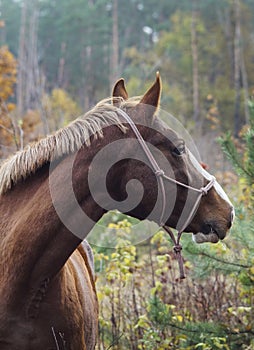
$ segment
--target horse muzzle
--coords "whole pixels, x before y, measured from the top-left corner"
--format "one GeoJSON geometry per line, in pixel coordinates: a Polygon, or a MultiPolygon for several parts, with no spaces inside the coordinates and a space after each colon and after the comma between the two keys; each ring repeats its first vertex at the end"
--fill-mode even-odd
{"type": "Polygon", "coordinates": [[[208,222],[203,224],[200,230],[200,232],[194,233],[193,234],[193,240],[197,243],[206,243],[204,242],[216,243],[225,238],[229,231],[233,223],[235,216],[235,211],[233,207],[231,207],[230,215],[229,216],[227,221],[222,223],[208,222]]]}

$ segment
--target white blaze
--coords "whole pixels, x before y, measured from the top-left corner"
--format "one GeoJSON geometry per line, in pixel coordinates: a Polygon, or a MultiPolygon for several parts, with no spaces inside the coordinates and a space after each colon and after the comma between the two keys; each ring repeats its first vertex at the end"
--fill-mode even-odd
{"type": "MultiPolygon", "coordinates": [[[[217,243],[219,240],[218,235],[212,232],[209,234],[205,234],[201,232],[198,233],[192,236],[194,241],[197,243],[201,243],[208,242],[217,243]]],[[[196,159],[190,151],[189,152],[189,157],[193,165],[196,169],[203,177],[209,181],[211,181],[213,177],[210,173],[206,171],[196,159]]],[[[220,185],[216,180],[214,184],[214,187],[219,196],[229,204],[232,208],[232,222],[233,222],[235,215],[234,209],[232,204],[227,195],[220,185]]]]}
{"type": "MultiPolygon", "coordinates": [[[[209,181],[211,181],[214,176],[213,176],[203,168],[190,151],[189,152],[189,157],[193,165],[196,169],[203,177],[209,181]]],[[[216,180],[214,184],[214,187],[219,196],[223,199],[229,204],[233,207],[233,206],[230,200],[225,192],[222,188],[220,184],[216,180]]]]}

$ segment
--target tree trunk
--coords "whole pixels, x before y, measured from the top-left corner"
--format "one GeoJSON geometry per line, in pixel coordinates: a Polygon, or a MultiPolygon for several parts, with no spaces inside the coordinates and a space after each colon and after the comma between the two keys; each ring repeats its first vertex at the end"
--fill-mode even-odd
{"type": "Polygon", "coordinates": [[[240,40],[241,36],[240,17],[240,5],[239,0],[234,0],[235,20],[235,24],[234,51],[234,79],[235,97],[235,101],[234,122],[234,135],[237,136],[240,129],[240,108],[241,90],[240,92],[241,86],[241,81],[240,83],[241,76],[240,71],[241,73],[241,57],[240,40]]]}
{"type": "Polygon", "coordinates": [[[248,102],[249,98],[249,92],[248,79],[244,58],[244,54],[242,49],[241,52],[241,70],[242,82],[244,94],[244,102],[245,116],[245,120],[246,124],[248,124],[250,119],[248,102]]]}
{"type": "Polygon", "coordinates": [[[26,82],[25,107],[26,109],[35,107],[35,75],[34,77],[35,69],[36,56],[37,34],[36,26],[37,20],[37,15],[36,0],[32,0],[34,1],[31,1],[31,10],[29,27],[29,31],[28,46],[27,54],[26,75],[26,82]]]}
{"type": "Polygon", "coordinates": [[[92,61],[91,63],[92,57],[92,46],[89,45],[81,49],[81,60],[84,71],[84,75],[82,78],[82,84],[81,99],[84,110],[84,111],[88,111],[91,106],[92,103],[91,98],[91,83],[90,83],[92,75],[92,61]]]}
{"type": "Polygon", "coordinates": [[[199,80],[198,59],[198,50],[197,27],[197,20],[198,16],[197,5],[196,0],[193,0],[191,28],[191,46],[192,58],[193,90],[193,118],[195,122],[197,122],[199,118],[200,114],[199,93],[199,80]]]}
{"type": "Polygon", "coordinates": [[[31,11],[29,27],[28,49],[27,52],[27,61],[25,67],[26,79],[25,86],[26,84],[25,103],[25,108],[27,109],[31,108],[39,110],[42,123],[43,127],[44,135],[47,135],[49,132],[49,127],[48,122],[45,111],[42,106],[42,97],[44,92],[45,80],[40,70],[38,60],[38,53],[37,49],[38,43],[38,22],[39,14],[38,5],[38,0],[34,0],[30,2],[31,6],[31,11]]]}
{"type": "Polygon", "coordinates": [[[113,0],[113,4],[112,23],[113,21],[112,30],[112,50],[110,70],[110,89],[112,89],[112,87],[115,82],[119,77],[119,73],[118,69],[119,67],[119,46],[118,25],[118,0],[113,0]]]}
{"type": "Polygon", "coordinates": [[[231,86],[235,85],[234,84],[234,32],[233,34],[234,23],[232,23],[232,11],[231,7],[227,6],[224,10],[217,9],[217,15],[220,24],[225,36],[225,40],[228,54],[228,59],[229,65],[228,70],[228,74],[231,86]]]}
{"type": "MultiPolygon", "coordinates": [[[[82,34],[82,36],[90,38],[83,43],[82,44],[82,48],[80,52],[80,55],[82,70],[83,71],[81,88],[80,93],[80,100],[83,107],[84,111],[88,111],[93,103],[94,96],[93,95],[93,87],[94,83],[93,76],[93,53],[94,47],[93,49],[92,31],[92,27],[88,27],[82,34]]],[[[91,11],[95,5],[95,0],[88,0],[88,6],[91,11]]]]}
{"type": "Polygon", "coordinates": [[[19,44],[18,63],[19,63],[18,67],[17,88],[17,109],[19,119],[23,114],[24,110],[24,74],[25,70],[24,67],[26,62],[25,45],[26,29],[27,7],[27,0],[23,0],[23,4],[21,16],[21,24],[20,29],[19,44]]]}
{"type": "Polygon", "coordinates": [[[66,43],[64,42],[62,42],[61,47],[61,56],[59,61],[58,74],[58,87],[61,88],[62,88],[64,80],[64,73],[65,61],[66,43]]]}

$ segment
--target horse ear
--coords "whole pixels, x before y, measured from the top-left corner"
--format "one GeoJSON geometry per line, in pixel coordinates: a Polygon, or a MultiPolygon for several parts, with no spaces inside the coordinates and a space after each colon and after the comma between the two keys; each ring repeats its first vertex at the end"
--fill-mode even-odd
{"type": "Polygon", "coordinates": [[[161,91],[162,85],[160,75],[158,71],[156,74],[156,79],[154,83],[150,88],[145,94],[142,99],[141,98],[140,104],[150,105],[154,107],[155,108],[154,111],[153,116],[160,104],[161,91]]]}
{"type": "Polygon", "coordinates": [[[120,97],[127,101],[128,97],[128,94],[125,87],[125,83],[123,78],[120,78],[115,84],[112,92],[113,102],[114,105],[116,105],[119,103],[115,100],[114,102],[114,98],[120,97]]]}

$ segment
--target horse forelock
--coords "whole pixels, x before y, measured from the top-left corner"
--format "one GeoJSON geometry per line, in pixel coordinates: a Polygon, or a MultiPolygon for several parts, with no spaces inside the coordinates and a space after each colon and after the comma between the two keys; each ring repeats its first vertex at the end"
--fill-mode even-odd
{"type": "Polygon", "coordinates": [[[5,193],[15,185],[20,179],[25,179],[30,175],[34,173],[45,164],[51,161],[58,159],[63,156],[76,152],[85,144],[88,148],[91,144],[91,137],[98,138],[103,138],[103,128],[115,124],[125,134],[126,128],[121,121],[121,117],[118,113],[119,108],[126,110],[137,104],[137,98],[132,98],[126,101],[120,98],[118,100],[118,106],[112,105],[112,98],[101,101],[93,108],[82,116],[73,121],[69,125],[42,139],[37,142],[27,145],[24,150],[19,151],[2,162],[0,169],[0,195],[5,193]]]}

